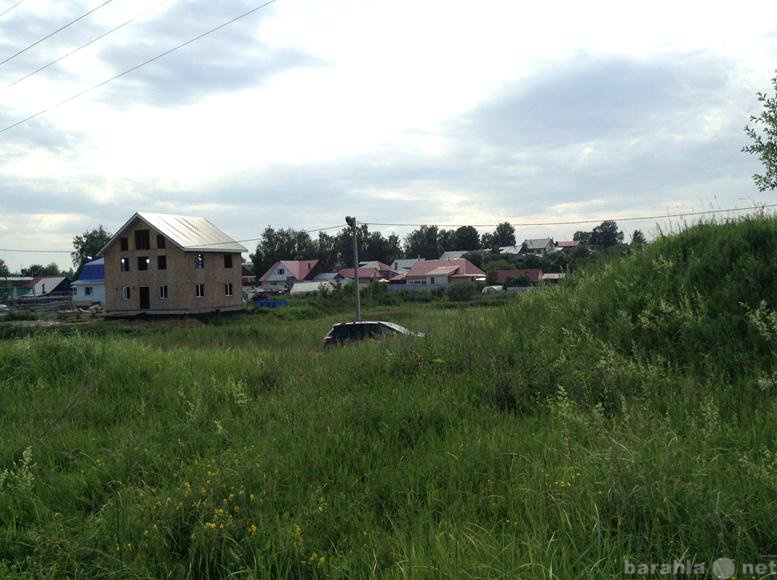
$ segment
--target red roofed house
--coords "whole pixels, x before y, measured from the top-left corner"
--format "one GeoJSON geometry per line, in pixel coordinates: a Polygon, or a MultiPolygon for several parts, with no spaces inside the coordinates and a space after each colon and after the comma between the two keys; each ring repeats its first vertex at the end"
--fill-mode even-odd
{"type": "Polygon", "coordinates": [[[275,263],[262,275],[259,281],[262,289],[273,291],[288,289],[295,283],[300,281],[309,280],[322,271],[322,266],[319,260],[283,260],[275,263]]]}
{"type": "Polygon", "coordinates": [[[429,290],[437,288],[445,288],[450,284],[460,280],[485,279],[485,273],[465,258],[449,260],[426,260],[417,262],[403,277],[395,279],[396,284],[392,284],[396,289],[417,290],[429,290]],[[404,285],[400,286],[402,282],[404,278],[404,285]]]}
{"type": "Polygon", "coordinates": [[[503,284],[510,278],[519,277],[524,275],[528,277],[533,285],[536,285],[542,283],[543,277],[543,273],[541,269],[535,269],[510,269],[498,271],[496,280],[497,284],[503,284]]]}
{"type": "Polygon", "coordinates": [[[560,241],[555,243],[557,249],[565,253],[566,254],[570,254],[574,249],[580,245],[579,239],[574,241],[560,241]]]}
{"type": "MultiPolygon", "coordinates": [[[[378,262],[365,262],[360,264],[358,271],[359,284],[368,283],[372,281],[387,280],[396,275],[391,266],[378,262]]],[[[343,268],[338,272],[345,280],[354,280],[354,268],[343,268]]]]}

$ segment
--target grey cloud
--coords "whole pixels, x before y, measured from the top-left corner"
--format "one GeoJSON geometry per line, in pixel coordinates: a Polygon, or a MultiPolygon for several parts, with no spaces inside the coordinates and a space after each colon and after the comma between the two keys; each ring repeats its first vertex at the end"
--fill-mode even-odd
{"type": "MultiPolygon", "coordinates": [[[[114,104],[143,102],[161,106],[172,106],[190,102],[207,94],[237,90],[260,85],[278,73],[298,67],[321,66],[322,62],[310,55],[296,50],[273,51],[255,39],[257,24],[265,14],[261,10],[148,65],[106,88],[102,94],[104,99],[114,104]]],[[[246,11],[251,5],[244,2],[231,1],[206,3],[195,5],[191,2],[177,2],[160,18],[154,19],[135,32],[130,43],[114,43],[103,49],[100,55],[118,73],[157,55],[246,11]]]]}
{"type": "Polygon", "coordinates": [[[682,114],[725,99],[724,91],[727,87],[727,63],[703,54],[687,54],[650,61],[641,61],[621,58],[604,60],[580,59],[543,71],[534,78],[515,84],[497,98],[473,111],[463,119],[458,129],[464,135],[473,135],[498,145],[524,146],[536,144],[549,145],[600,139],[616,134],[630,134],[670,127],[683,121],[682,114]]]}
{"type": "MultiPolygon", "coordinates": [[[[38,117],[10,129],[0,135],[0,169],[17,158],[25,156],[33,149],[41,149],[64,156],[72,156],[85,140],[84,134],[59,129],[44,117],[38,117]]],[[[0,129],[7,127],[22,119],[11,116],[6,109],[0,107],[0,129]]]]}
{"type": "MultiPolygon", "coordinates": [[[[552,199],[566,202],[605,196],[638,198],[645,203],[651,196],[670,195],[672,189],[727,177],[750,177],[756,166],[751,158],[739,152],[745,139],[739,128],[722,132],[707,140],[693,138],[702,132],[697,125],[706,112],[749,99],[728,77],[729,62],[700,53],[675,55],[649,61],[621,59],[579,60],[545,71],[535,78],[512,85],[494,100],[475,109],[451,126],[450,131],[477,161],[463,181],[473,187],[484,186],[493,201],[523,205],[538,211],[552,199]],[[588,164],[575,159],[587,145],[594,150],[588,164]]],[[[747,112],[742,110],[743,125],[747,112]]]]}
{"type": "Polygon", "coordinates": [[[274,167],[221,177],[217,185],[193,191],[173,191],[156,187],[154,183],[129,183],[127,189],[138,193],[101,205],[91,204],[73,183],[68,195],[59,195],[56,184],[45,184],[53,192],[34,200],[26,194],[10,199],[10,189],[0,188],[0,209],[36,207],[83,213],[86,225],[102,223],[115,229],[135,210],[204,213],[235,237],[256,237],[266,225],[306,227],[336,225],[351,212],[366,220],[389,222],[415,222],[443,214],[439,199],[426,192],[460,192],[470,197],[473,210],[491,209],[495,218],[539,215],[553,205],[603,199],[596,216],[620,212],[637,212],[672,201],[696,204],[715,195],[723,207],[736,204],[739,198],[755,194],[749,179],[758,163],[739,151],[745,138],[742,131],[751,97],[727,80],[728,63],[703,55],[678,55],[653,61],[612,60],[577,62],[546,71],[538,79],[509,86],[498,98],[477,108],[441,130],[450,141],[449,154],[431,157],[400,152],[361,155],[329,163],[274,167]],[[730,123],[731,128],[696,140],[697,124],[706,111],[734,102],[736,107],[720,109],[738,114],[738,102],[742,101],[741,122],[730,123]],[[586,145],[594,149],[590,160],[581,163],[579,156],[586,145]]]}
{"type": "MultiPolygon", "coordinates": [[[[83,2],[70,2],[66,13],[56,18],[49,15],[38,15],[21,6],[0,20],[0,60],[4,60],[48,35],[95,6],[83,2]]],[[[0,66],[0,86],[5,85],[49,62],[90,39],[95,37],[104,31],[101,27],[95,24],[92,15],[76,23],[0,66]]],[[[44,73],[50,77],[58,78],[63,75],[55,66],[44,73]]],[[[111,9],[109,4],[104,10],[111,9]]]]}
{"type": "MultiPolygon", "coordinates": [[[[291,50],[273,51],[256,40],[255,35],[259,22],[273,7],[268,6],[144,67],[101,89],[95,95],[115,106],[124,106],[137,103],[167,106],[189,103],[208,94],[259,86],[278,73],[298,67],[321,66],[323,62],[301,51],[291,50]]],[[[203,3],[190,0],[179,0],[150,11],[148,17],[137,21],[93,45],[99,57],[116,75],[164,52],[246,11],[257,4],[244,0],[223,0],[203,3]]],[[[95,17],[88,17],[0,67],[0,88],[105,32],[121,22],[116,18],[111,25],[98,25],[95,17]]],[[[35,41],[94,6],[75,2],[69,9],[68,16],[56,19],[19,11],[12,19],[0,21],[0,60],[35,41]]],[[[58,66],[53,66],[40,73],[53,80],[71,80],[71,75],[58,66]]],[[[85,87],[106,79],[101,77],[83,81],[85,87]]],[[[109,4],[102,11],[112,10],[109,4]]]]}

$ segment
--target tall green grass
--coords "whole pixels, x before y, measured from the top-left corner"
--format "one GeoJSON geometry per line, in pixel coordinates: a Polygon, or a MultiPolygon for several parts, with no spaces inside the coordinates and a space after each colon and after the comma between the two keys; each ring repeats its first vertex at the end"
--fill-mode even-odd
{"type": "Polygon", "coordinates": [[[340,316],[318,308],[313,319],[250,314],[201,324],[98,325],[76,332],[7,333],[0,354],[0,578],[559,578],[624,578],[624,562],[711,561],[720,556],[758,563],[777,550],[774,512],[777,495],[777,221],[762,217],[721,224],[704,224],[650,245],[644,251],[581,273],[561,287],[520,295],[497,307],[444,308],[428,304],[374,306],[366,317],[391,319],[429,334],[422,340],[391,339],[323,351],[320,338],[340,316]]]}

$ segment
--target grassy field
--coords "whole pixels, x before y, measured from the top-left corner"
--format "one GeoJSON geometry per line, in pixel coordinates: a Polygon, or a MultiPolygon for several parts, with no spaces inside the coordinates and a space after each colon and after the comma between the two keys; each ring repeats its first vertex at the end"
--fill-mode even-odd
{"type": "Polygon", "coordinates": [[[657,242],[631,256],[591,268],[560,287],[463,308],[445,302],[374,307],[365,316],[388,319],[428,333],[425,339],[372,342],[323,351],[320,340],[333,321],[344,319],[311,305],[283,314],[252,314],[204,322],[141,324],[94,323],[73,330],[0,328],[0,521],[0,578],[160,578],[515,579],[624,578],[625,563],[709,562],[723,555],[741,562],[766,562],[777,550],[777,220],[760,216],[735,223],[701,225],[657,242]]]}

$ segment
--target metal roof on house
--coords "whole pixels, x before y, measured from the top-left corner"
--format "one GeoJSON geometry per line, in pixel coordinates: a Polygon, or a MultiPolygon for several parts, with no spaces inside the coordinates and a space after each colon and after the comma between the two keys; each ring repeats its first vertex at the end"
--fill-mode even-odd
{"type": "Polygon", "coordinates": [[[408,270],[414,265],[418,262],[424,260],[423,258],[410,258],[408,259],[398,259],[394,261],[392,265],[395,270],[403,269],[408,270]]]}
{"type": "Polygon", "coordinates": [[[460,266],[456,265],[457,266],[441,266],[434,269],[426,273],[427,276],[448,276],[452,274],[458,270],[460,266]]]}
{"type": "Polygon", "coordinates": [[[33,295],[47,295],[58,290],[68,279],[65,277],[58,276],[60,277],[44,277],[35,279],[33,287],[33,295]]]}
{"type": "Polygon", "coordinates": [[[376,260],[372,261],[368,261],[360,262],[359,265],[360,268],[374,268],[380,270],[391,270],[391,266],[376,260]]]}
{"type": "MultiPolygon", "coordinates": [[[[376,268],[368,267],[359,267],[358,270],[358,275],[359,279],[373,279],[381,277],[381,271],[376,268]]],[[[344,278],[353,279],[354,277],[354,268],[344,268],[340,269],[338,273],[344,278]]]]}
{"type": "Polygon", "coordinates": [[[313,281],[330,281],[335,280],[339,277],[343,277],[337,272],[324,272],[320,273],[313,277],[313,281]]]}
{"type": "Polygon", "coordinates": [[[104,266],[104,258],[99,258],[84,265],[77,281],[71,285],[78,286],[104,284],[105,273],[104,266]]]}
{"type": "Polygon", "coordinates": [[[471,252],[468,251],[446,251],[440,256],[440,260],[455,260],[460,259],[466,254],[471,252]]]}
{"type": "Polygon", "coordinates": [[[290,295],[305,294],[323,291],[325,292],[334,290],[334,285],[330,282],[325,280],[323,281],[314,281],[298,282],[294,283],[290,291],[290,295]]]}
{"type": "Polygon", "coordinates": [[[237,242],[205,218],[144,212],[137,212],[128,220],[101,250],[98,255],[102,255],[106,248],[113,244],[128,226],[137,218],[156,230],[184,251],[211,252],[248,252],[248,249],[237,242]]]}
{"type": "Polygon", "coordinates": [[[531,250],[534,249],[541,249],[546,248],[549,244],[553,245],[552,239],[548,238],[543,238],[539,239],[528,239],[524,240],[523,245],[525,245],[527,249],[531,250]]]}
{"type": "Polygon", "coordinates": [[[416,263],[407,274],[407,277],[413,277],[428,276],[433,271],[439,268],[453,268],[457,276],[466,276],[470,277],[477,276],[485,276],[485,273],[465,258],[454,260],[427,260],[416,263]]]}
{"type": "Polygon", "coordinates": [[[556,242],[556,246],[562,248],[575,247],[581,244],[579,240],[574,240],[572,241],[562,241],[556,242]]]}

